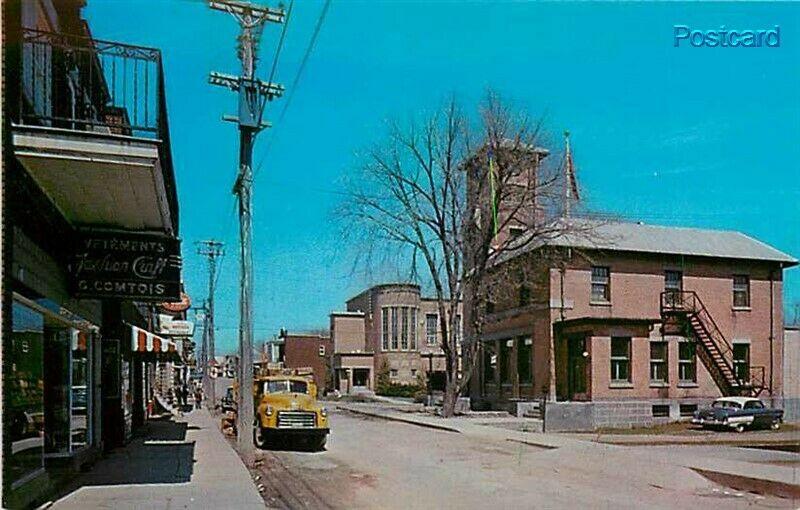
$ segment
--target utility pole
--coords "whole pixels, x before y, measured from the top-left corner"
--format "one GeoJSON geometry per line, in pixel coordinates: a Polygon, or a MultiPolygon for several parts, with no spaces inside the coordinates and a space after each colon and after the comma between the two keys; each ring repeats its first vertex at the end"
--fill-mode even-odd
{"type": "Polygon", "coordinates": [[[224,254],[224,246],[222,242],[211,239],[198,242],[197,254],[207,257],[209,270],[208,274],[209,278],[208,287],[208,300],[206,305],[204,302],[206,321],[205,319],[204,339],[205,365],[203,384],[207,402],[210,402],[212,410],[216,402],[215,383],[214,378],[210,377],[209,368],[209,363],[215,359],[215,337],[214,314],[214,299],[216,279],[216,269],[217,259],[224,254]]]}
{"type": "MultiPolygon", "coordinates": [[[[207,356],[208,350],[208,312],[207,301],[204,300],[202,306],[195,306],[190,309],[195,312],[195,322],[199,318],[199,314],[202,312],[203,327],[202,342],[196,356],[197,367],[202,367],[203,373],[203,377],[202,382],[203,392],[206,397],[207,404],[209,399],[210,377],[208,367],[208,360],[207,356]]],[[[213,399],[211,399],[211,407],[213,410],[213,399]]]]}
{"type": "Polygon", "coordinates": [[[262,118],[266,102],[281,96],[284,90],[282,86],[255,79],[256,55],[260,35],[265,22],[284,23],[286,14],[282,9],[273,9],[235,0],[209,0],[209,6],[213,9],[223,11],[232,15],[240,25],[238,55],[241,62],[242,76],[233,76],[212,72],[209,77],[209,82],[214,85],[224,86],[238,93],[239,100],[238,117],[224,116],[223,120],[237,122],[240,134],[239,171],[232,191],[238,197],[240,230],[240,269],[241,275],[239,345],[239,386],[237,408],[237,442],[241,453],[250,452],[253,447],[250,431],[253,425],[255,413],[252,394],[253,378],[252,347],[253,343],[252,282],[251,210],[252,204],[252,150],[255,137],[262,129],[269,126],[262,118]]]}

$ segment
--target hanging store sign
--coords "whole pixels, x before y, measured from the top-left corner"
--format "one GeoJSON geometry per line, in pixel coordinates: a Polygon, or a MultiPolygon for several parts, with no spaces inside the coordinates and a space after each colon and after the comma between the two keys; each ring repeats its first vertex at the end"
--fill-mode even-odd
{"type": "Polygon", "coordinates": [[[159,314],[159,324],[160,328],[159,333],[163,335],[170,336],[191,337],[194,333],[194,322],[190,321],[173,319],[171,315],[159,314]]]}
{"type": "Polygon", "coordinates": [[[123,232],[98,232],[86,231],[78,233],[78,238],[69,267],[73,296],[81,298],[113,298],[160,302],[181,300],[181,269],[180,240],[157,235],[123,232]]]}

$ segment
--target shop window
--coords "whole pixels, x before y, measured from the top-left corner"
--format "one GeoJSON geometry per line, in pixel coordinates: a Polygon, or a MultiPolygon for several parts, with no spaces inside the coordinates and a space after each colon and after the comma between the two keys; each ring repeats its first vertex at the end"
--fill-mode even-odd
{"type": "Polygon", "coordinates": [[[591,301],[602,303],[610,302],[610,269],[607,267],[592,266],[591,271],[591,301]]]}
{"type": "Polygon", "coordinates": [[[650,342],[650,381],[656,383],[666,383],[668,380],[668,346],[667,342],[659,342],[650,342]]]}
{"type": "Polygon", "coordinates": [[[4,376],[4,440],[10,444],[8,456],[4,458],[4,474],[13,488],[44,468],[44,375],[43,362],[44,340],[44,318],[40,313],[18,302],[12,304],[12,335],[10,345],[4,342],[4,356],[8,356],[4,376]]]}
{"type": "Polygon", "coordinates": [[[630,360],[631,360],[631,337],[612,337],[611,342],[611,356],[610,360],[611,370],[611,378],[612,382],[623,382],[627,383],[631,382],[630,360]]]}
{"type": "Polygon", "coordinates": [[[679,363],[678,367],[679,371],[679,382],[687,383],[692,383],[696,382],[696,344],[692,341],[683,341],[679,343],[679,363]]]}
{"type": "Polygon", "coordinates": [[[528,337],[520,337],[517,341],[517,371],[520,384],[529,384],[533,382],[532,363],[532,357],[533,353],[532,348],[532,338],[528,337]]]}
{"type": "Polygon", "coordinates": [[[750,307],[750,283],[749,276],[745,275],[734,275],[733,280],[733,306],[744,308],[750,307]]]}

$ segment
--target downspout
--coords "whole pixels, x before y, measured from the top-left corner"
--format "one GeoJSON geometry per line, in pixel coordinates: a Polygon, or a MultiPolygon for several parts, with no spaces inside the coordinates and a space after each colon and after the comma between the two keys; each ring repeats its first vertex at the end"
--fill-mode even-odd
{"type": "MultiPolygon", "coordinates": [[[[770,280],[770,333],[769,337],[770,357],[770,368],[769,391],[770,396],[773,396],[774,374],[774,270],[770,270],[769,276],[770,280]]],[[[778,266],[782,268],[782,263],[778,266]]]]}

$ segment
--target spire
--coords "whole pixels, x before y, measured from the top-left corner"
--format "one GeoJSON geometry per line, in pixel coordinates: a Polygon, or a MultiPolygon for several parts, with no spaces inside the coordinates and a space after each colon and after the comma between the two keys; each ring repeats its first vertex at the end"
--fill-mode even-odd
{"type": "Polygon", "coordinates": [[[576,176],[574,163],[570,145],[570,135],[569,131],[564,131],[565,143],[564,176],[564,216],[569,218],[571,202],[580,200],[580,196],[576,176]]]}

